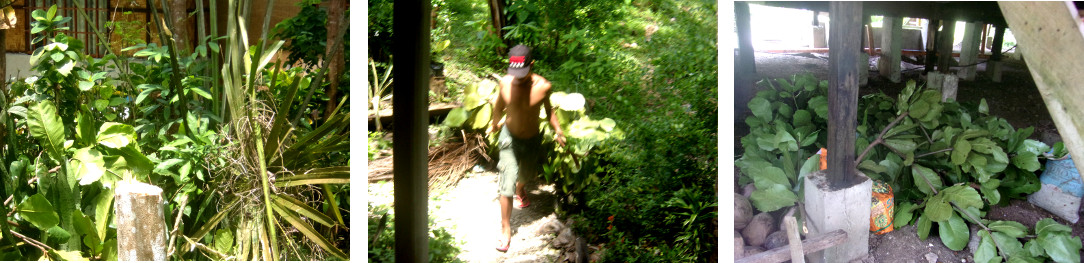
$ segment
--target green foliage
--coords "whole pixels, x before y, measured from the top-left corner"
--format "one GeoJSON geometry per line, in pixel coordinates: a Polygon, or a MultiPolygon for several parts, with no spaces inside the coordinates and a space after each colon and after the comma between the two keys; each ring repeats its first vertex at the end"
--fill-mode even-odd
{"type": "Polygon", "coordinates": [[[1010,262],[1040,262],[1052,260],[1056,262],[1080,262],[1079,254],[1081,247],[1081,238],[1071,236],[1071,228],[1057,223],[1048,217],[1037,222],[1033,235],[1029,235],[1028,229],[1020,223],[1008,221],[1000,221],[986,222],[989,230],[980,230],[979,235],[981,239],[979,247],[973,254],[976,262],[1000,262],[1004,260],[1010,262]],[[1020,243],[1023,238],[1032,238],[1024,243],[1020,243]]]}
{"type": "MultiPolygon", "coordinates": [[[[327,12],[317,5],[319,1],[303,1],[296,3],[300,10],[297,16],[283,20],[274,26],[274,37],[288,41],[284,47],[289,53],[286,63],[291,65],[300,62],[311,66],[318,65],[319,59],[325,55],[327,43],[327,12]]],[[[349,50],[348,40],[344,45],[345,50],[349,50]]],[[[349,39],[349,33],[343,38],[349,39]]],[[[347,21],[349,21],[349,15],[347,11],[347,21]]],[[[349,51],[344,55],[348,57],[349,51]]]]}
{"type": "MultiPolygon", "coordinates": [[[[395,249],[394,215],[389,207],[381,206],[374,207],[370,204],[368,207],[368,229],[370,245],[369,244],[368,259],[372,262],[395,262],[395,249]],[[379,233],[379,237],[375,237],[376,233],[379,233]]],[[[456,257],[461,253],[460,244],[454,238],[447,229],[435,226],[431,217],[429,223],[429,262],[464,262],[456,257]]]]}

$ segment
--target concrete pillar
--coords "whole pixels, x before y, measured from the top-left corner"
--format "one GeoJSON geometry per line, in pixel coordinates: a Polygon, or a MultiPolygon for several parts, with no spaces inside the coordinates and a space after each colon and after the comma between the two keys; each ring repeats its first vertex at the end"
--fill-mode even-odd
{"type": "Polygon", "coordinates": [[[883,30],[881,43],[882,47],[882,54],[878,64],[880,75],[885,77],[895,83],[900,83],[900,68],[902,41],[902,21],[900,17],[893,17],[885,16],[882,25],[883,30]]]}
{"type": "Polygon", "coordinates": [[[981,33],[982,26],[978,23],[969,22],[965,24],[963,40],[960,55],[960,65],[963,67],[958,71],[957,75],[962,79],[970,81],[974,79],[977,69],[977,65],[973,65],[978,61],[978,56],[980,41],[979,37],[981,33]]]}
{"type": "Polygon", "coordinates": [[[927,73],[927,88],[935,90],[941,91],[943,84],[945,75],[936,71],[927,73]]]}
{"type": "Polygon", "coordinates": [[[1002,82],[1002,64],[1004,64],[1000,61],[988,61],[987,64],[987,71],[989,72],[993,82],[998,83],[1002,82]]]}
{"type": "Polygon", "coordinates": [[[826,169],[807,175],[804,180],[805,188],[804,197],[810,236],[815,236],[841,229],[847,233],[847,238],[845,242],[821,251],[808,254],[807,258],[809,262],[849,262],[853,260],[865,258],[868,253],[869,227],[869,219],[871,214],[870,203],[872,181],[860,172],[855,172],[862,182],[839,190],[828,186],[826,169]]]}
{"type": "Polygon", "coordinates": [[[942,93],[942,102],[946,102],[950,99],[956,101],[959,78],[955,75],[951,74],[944,74],[944,80],[941,91],[942,93]]]}
{"type": "Polygon", "coordinates": [[[1005,25],[998,25],[995,30],[993,40],[991,46],[991,56],[987,66],[987,70],[991,75],[991,77],[995,83],[1000,83],[1001,79],[1002,63],[1001,64],[1002,52],[1002,48],[1004,37],[1005,25]]]}

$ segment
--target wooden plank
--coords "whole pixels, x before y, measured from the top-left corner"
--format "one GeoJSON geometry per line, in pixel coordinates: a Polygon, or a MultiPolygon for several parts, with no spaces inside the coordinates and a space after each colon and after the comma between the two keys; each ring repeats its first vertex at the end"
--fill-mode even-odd
{"type": "Polygon", "coordinates": [[[1078,11],[1072,2],[998,2],[1020,46],[1019,52],[1023,52],[1029,69],[1062,138],[1073,159],[1075,165],[1078,170],[1084,170],[1084,141],[1078,131],[1084,130],[1084,96],[1079,95],[1084,93],[1084,73],[1084,63],[1079,54],[1084,54],[1084,33],[1078,11]]]}
{"type": "Polygon", "coordinates": [[[828,146],[829,152],[827,177],[831,188],[840,189],[850,186],[858,182],[854,162],[855,133],[857,118],[858,81],[857,50],[861,43],[862,7],[861,2],[831,2],[830,7],[829,68],[829,86],[828,103],[829,111],[828,146]]]}
{"type": "MultiPolygon", "coordinates": [[[[803,254],[808,254],[823,250],[841,244],[847,240],[847,234],[844,230],[840,229],[815,237],[809,238],[802,242],[802,248],[803,254]]],[[[736,260],[735,263],[770,263],[783,262],[791,259],[790,249],[789,246],[784,246],[736,260]]]]}
{"type": "Polygon", "coordinates": [[[803,250],[802,248],[803,246],[799,234],[800,229],[798,228],[796,220],[793,216],[788,216],[784,218],[784,220],[788,241],[790,247],[791,257],[791,261],[794,263],[805,263],[803,250]]]}

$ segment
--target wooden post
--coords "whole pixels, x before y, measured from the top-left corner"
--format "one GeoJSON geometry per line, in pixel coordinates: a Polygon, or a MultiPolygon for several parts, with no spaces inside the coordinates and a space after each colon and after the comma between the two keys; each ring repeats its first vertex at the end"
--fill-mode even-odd
{"type": "Polygon", "coordinates": [[[1084,142],[1079,132],[1084,129],[1084,96],[1080,96],[1084,91],[1084,75],[1078,73],[1084,71],[1084,65],[1076,54],[1084,54],[1084,35],[1081,30],[1083,26],[1073,2],[1011,2],[999,1],[998,3],[1021,48],[1018,52],[1022,52],[1028,58],[1026,62],[1054,122],[1078,170],[1084,170],[1084,142]]]}
{"type": "Polygon", "coordinates": [[[167,245],[167,227],[164,215],[164,204],[162,196],[162,188],[144,183],[123,181],[117,183],[114,206],[115,220],[117,231],[117,243],[118,261],[166,261],[167,245]]]}
{"type": "Polygon", "coordinates": [[[756,75],[756,70],[754,52],[751,37],[749,5],[747,2],[734,2],[735,6],[736,26],[738,30],[739,50],[739,55],[736,62],[735,69],[737,83],[735,85],[737,101],[734,106],[738,121],[743,123],[748,102],[751,98],[755,89],[756,75]]]}
{"type": "Polygon", "coordinates": [[[395,262],[428,262],[428,234],[427,191],[428,171],[427,167],[428,137],[427,129],[428,119],[428,93],[430,50],[430,13],[431,5],[429,1],[399,1],[394,5],[393,18],[395,37],[393,77],[396,83],[393,89],[393,109],[394,119],[393,150],[395,225],[395,262]]]}
{"type": "Polygon", "coordinates": [[[948,74],[950,69],[951,63],[953,60],[953,51],[954,33],[956,21],[951,19],[946,19],[941,22],[943,28],[940,34],[941,38],[937,48],[938,50],[938,70],[944,74],[948,74]]]}
{"type": "Polygon", "coordinates": [[[900,81],[902,41],[902,22],[901,17],[885,16],[882,25],[882,33],[881,48],[882,46],[881,58],[879,61],[879,71],[880,75],[887,78],[894,83],[899,83],[900,81]]]}
{"type": "Polygon", "coordinates": [[[937,44],[936,38],[940,35],[937,31],[940,25],[940,20],[930,19],[927,25],[927,40],[925,49],[926,51],[924,72],[928,73],[934,70],[936,64],[937,44]]]}
{"type": "Polygon", "coordinates": [[[784,218],[784,221],[786,228],[785,230],[787,234],[791,253],[791,261],[794,263],[805,263],[804,257],[803,246],[799,234],[800,229],[797,224],[796,219],[792,216],[788,216],[784,218]]]}
{"type": "Polygon", "coordinates": [[[991,53],[990,61],[1001,61],[1002,57],[1002,47],[1004,39],[1005,25],[997,25],[994,31],[994,37],[991,46],[991,53]]]}
{"type": "Polygon", "coordinates": [[[982,24],[982,30],[980,38],[981,40],[980,44],[979,53],[980,55],[985,54],[986,50],[986,40],[988,36],[988,25],[986,24],[982,24]]]}
{"type": "Polygon", "coordinates": [[[828,165],[828,179],[831,189],[841,189],[859,182],[855,172],[854,157],[855,134],[857,118],[858,80],[858,69],[856,63],[857,53],[853,51],[860,43],[860,29],[862,13],[862,2],[830,2],[830,18],[831,24],[829,42],[829,78],[828,103],[829,111],[828,146],[829,150],[828,165]]]}

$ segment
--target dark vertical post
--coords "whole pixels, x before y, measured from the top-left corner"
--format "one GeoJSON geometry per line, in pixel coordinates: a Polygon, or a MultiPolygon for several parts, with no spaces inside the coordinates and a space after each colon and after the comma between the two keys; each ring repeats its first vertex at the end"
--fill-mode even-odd
{"type": "Polygon", "coordinates": [[[751,31],[749,5],[747,2],[735,2],[735,12],[736,22],[739,44],[739,52],[735,69],[737,83],[735,84],[736,94],[735,113],[737,113],[737,120],[740,122],[744,121],[747,104],[751,98],[755,85],[756,70],[754,54],[751,37],[751,31]]]}
{"type": "Polygon", "coordinates": [[[991,50],[992,54],[990,60],[993,61],[1001,61],[1002,55],[1002,47],[1004,39],[1005,25],[997,25],[994,34],[993,43],[992,41],[991,50]]]}
{"type": "Polygon", "coordinates": [[[924,72],[928,73],[934,70],[936,60],[937,48],[936,48],[938,41],[936,41],[938,36],[940,36],[937,31],[940,26],[940,20],[934,19],[929,19],[927,25],[927,41],[925,47],[926,52],[925,57],[925,65],[924,72]]]}
{"type": "Polygon", "coordinates": [[[954,28],[955,30],[956,21],[950,18],[942,20],[942,26],[943,28],[940,34],[941,38],[937,48],[939,52],[938,57],[938,69],[941,73],[950,74],[950,67],[953,60],[954,28]]]}
{"type": "Polygon", "coordinates": [[[394,42],[397,44],[393,48],[394,78],[396,83],[393,89],[393,111],[394,119],[393,150],[395,225],[395,262],[428,262],[427,197],[427,151],[428,139],[427,128],[428,116],[427,112],[430,51],[430,15],[431,3],[427,1],[397,1],[394,7],[393,18],[394,42]]]}
{"type": "Polygon", "coordinates": [[[858,181],[855,172],[855,134],[857,118],[858,80],[857,55],[854,51],[861,41],[862,6],[862,2],[831,2],[830,5],[829,70],[830,83],[828,97],[829,111],[828,146],[829,152],[827,178],[832,189],[841,189],[849,186],[858,181]]]}

